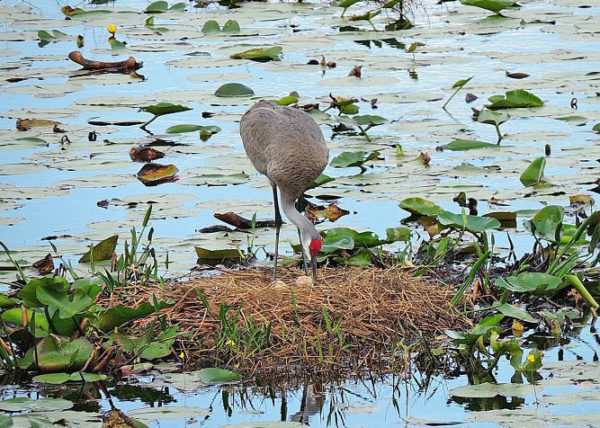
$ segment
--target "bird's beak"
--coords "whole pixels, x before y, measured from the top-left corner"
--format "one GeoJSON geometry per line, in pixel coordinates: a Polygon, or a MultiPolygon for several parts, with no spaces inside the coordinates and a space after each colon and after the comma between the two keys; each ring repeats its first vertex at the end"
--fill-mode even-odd
{"type": "Polygon", "coordinates": [[[317,257],[316,255],[311,257],[311,264],[312,272],[313,282],[316,282],[317,278],[317,257]]]}

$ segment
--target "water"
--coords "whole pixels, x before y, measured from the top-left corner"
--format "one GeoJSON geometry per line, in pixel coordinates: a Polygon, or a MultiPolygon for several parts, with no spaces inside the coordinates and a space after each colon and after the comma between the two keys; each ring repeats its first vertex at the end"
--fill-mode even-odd
{"type": "MultiPolygon", "coordinates": [[[[295,89],[305,102],[327,103],[329,94],[367,99],[361,103],[361,114],[378,114],[391,122],[371,130],[373,144],[358,136],[333,136],[331,126],[322,126],[332,157],[347,150],[380,150],[384,158],[365,173],[379,177],[367,187],[357,186],[356,168],[325,170],[338,181],[310,194],[338,194],[338,204],[352,213],[332,225],[371,229],[381,235],[407,215],[397,204],[407,196],[423,196],[450,210],[460,210],[451,199],[468,183],[467,194],[480,200],[479,211],[538,209],[548,203],[568,205],[568,195],[588,193],[597,174],[598,138],[590,133],[591,125],[600,121],[597,81],[584,74],[600,70],[600,63],[599,6],[586,1],[524,1],[521,9],[505,13],[513,19],[485,18],[488,14],[456,3],[425,2],[414,10],[414,29],[392,33],[339,33],[339,10],[326,4],[252,3],[232,11],[217,6],[155,16],[155,26],[169,26],[164,36],[139,35],[147,15],[109,15],[89,21],[64,21],[60,9],[67,1],[26,2],[10,0],[0,4],[0,53],[5,63],[25,61],[17,71],[1,71],[0,106],[0,239],[30,262],[44,256],[50,247],[39,239],[49,235],[71,235],[55,242],[60,250],[75,261],[89,243],[118,232],[122,243],[132,225],[140,225],[148,201],[157,194],[168,195],[152,219],[158,247],[169,251],[175,275],[195,264],[192,244],[204,243],[215,248],[231,247],[231,237],[198,234],[195,230],[217,223],[212,213],[235,210],[247,216],[270,217],[270,190],[264,178],[257,176],[243,154],[236,122],[252,101],[216,99],[210,95],[223,83],[234,81],[249,85],[259,97],[279,99],[295,89]],[[186,145],[163,148],[166,162],[178,166],[181,181],[148,188],[134,178],[141,165],[129,161],[128,148],[155,138],[136,127],[92,127],[87,120],[148,120],[151,116],[134,108],[162,101],[180,102],[194,108],[190,111],[161,117],[149,126],[150,132],[186,145]],[[481,108],[488,96],[523,87],[545,100],[544,113],[520,119],[521,112],[500,127],[505,136],[499,152],[438,152],[435,148],[459,137],[496,142],[494,127],[471,122],[471,110],[463,101],[466,91],[480,96],[472,105],[481,108]],[[64,58],[75,46],[74,40],[58,41],[39,48],[36,31],[58,29],[72,36],[84,35],[84,57],[112,61],[131,55],[143,62],[144,82],[125,76],[99,76],[76,82],[77,66],[64,58]],[[50,147],[14,146],[15,137],[39,135],[37,131],[15,132],[15,117],[57,119],[67,126],[72,143],[59,147],[59,135],[42,132],[50,147]],[[543,155],[545,143],[553,145],[545,176],[555,185],[552,194],[524,189],[518,178],[528,161],[543,155]],[[278,44],[284,47],[283,61],[265,64],[228,61],[229,54],[247,49],[242,44],[278,44]],[[242,185],[218,187],[184,185],[185,180],[216,166],[226,173],[246,172],[254,175],[242,185]],[[207,19],[237,19],[243,31],[239,38],[203,37],[198,31],[207,19]],[[223,130],[204,143],[193,134],[163,136],[166,127],[182,123],[219,126],[223,130]],[[502,165],[500,173],[458,176],[453,168],[465,161],[477,166],[502,165]],[[107,23],[118,25],[117,39],[127,41],[132,50],[122,54],[109,51],[107,23]],[[455,81],[474,75],[474,79],[444,110],[440,108],[455,81]],[[60,88],[75,92],[41,98],[35,85],[67,84],[79,85],[60,88]],[[97,201],[128,198],[141,202],[135,209],[113,203],[106,209],[97,206],[97,201]],[[9,83],[4,79],[40,69],[43,79],[9,83]],[[303,66],[309,60],[321,57],[338,62],[335,69],[303,66]],[[588,121],[582,128],[555,118],[572,115],[583,115],[588,121]],[[356,64],[363,64],[363,81],[348,81],[347,73],[356,64]],[[520,82],[504,77],[504,70],[526,72],[532,76],[520,82]],[[399,43],[409,46],[413,41],[426,43],[412,55],[398,49],[399,43]],[[432,154],[428,168],[412,161],[422,151],[432,154]],[[91,97],[102,97],[117,107],[88,105],[91,97]],[[12,186],[41,188],[17,197],[12,186]],[[29,172],[8,165],[24,163],[40,165],[29,172]],[[402,144],[407,157],[396,158],[394,145],[402,144]],[[86,142],[90,129],[100,133],[96,143],[86,142]],[[90,178],[90,182],[65,185],[64,180],[90,178]],[[189,67],[178,67],[177,61],[200,59],[189,67]],[[506,208],[488,202],[493,197],[505,200],[506,208]],[[368,99],[378,98],[378,110],[370,110],[368,99]],[[573,60],[563,60],[565,50],[576,53],[573,60]],[[16,16],[12,7],[32,8],[16,16]],[[569,107],[572,97],[579,101],[576,112],[569,107]],[[212,118],[200,118],[203,111],[218,113],[212,118]],[[212,57],[188,55],[207,51],[212,57]],[[222,61],[223,66],[210,67],[212,61],[222,61]]],[[[168,386],[156,386],[152,375],[125,384],[108,383],[107,390],[115,406],[126,412],[138,408],[171,405],[212,409],[207,417],[155,421],[151,426],[218,426],[239,422],[300,421],[315,426],[416,425],[416,419],[464,423],[470,426],[498,426],[497,422],[471,421],[476,409],[496,407],[555,414],[593,414],[600,396],[571,405],[549,404],[541,398],[580,391],[576,385],[546,386],[540,394],[490,400],[456,399],[448,391],[468,383],[466,375],[426,377],[416,372],[322,384],[316,379],[278,385],[251,380],[241,385],[209,387],[183,392],[168,386]]],[[[75,409],[102,412],[111,408],[107,395],[90,385],[81,390],[70,387],[29,387],[8,382],[0,391],[3,396],[64,397],[76,402],[75,409]]],[[[551,344],[545,352],[544,362],[572,360],[597,361],[599,339],[594,326],[587,325],[576,335],[551,344]]],[[[498,382],[510,382],[514,372],[504,357],[493,373],[498,382]]],[[[128,0],[97,7],[142,10],[148,2],[128,0]]],[[[532,247],[529,235],[514,233],[513,240],[521,254],[532,247]]],[[[267,229],[257,236],[258,245],[270,248],[273,234],[267,229]]],[[[504,232],[496,232],[497,246],[508,247],[504,232]]],[[[295,232],[288,227],[283,239],[294,243],[295,232]]],[[[424,232],[413,227],[415,241],[424,232]]],[[[599,392],[596,379],[588,391],[599,392]]],[[[87,1],[72,6],[92,8],[87,1]]],[[[347,15],[361,10],[355,5],[347,15]]]]}

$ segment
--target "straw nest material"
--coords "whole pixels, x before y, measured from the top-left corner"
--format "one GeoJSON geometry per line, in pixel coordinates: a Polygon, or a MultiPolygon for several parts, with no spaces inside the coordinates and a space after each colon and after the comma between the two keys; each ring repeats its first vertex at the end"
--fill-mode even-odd
{"type": "MultiPolygon", "coordinates": [[[[409,345],[419,337],[436,338],[446,329],[455,329],[464,326],[467,321],[451,308],[449,303],[454,291],[424,277],[415,278],[409,270],[397,268],[386,269],[357,267],[321,268],[315,285],[297,283],[296,279],[304,273],[297,269],[281,269],[279,277],[286,285],[271,283],[271,269],[246,269],[239,271],[223,271],[217,276],[194,276],[185,281],[179,280],[170,282],[164,289],[153,284],[130,290],[131,296],[120,296],[128,302],[152,299],[153,294],[161,300],[174,299],[175,305],[163,311],[173,324],[178,324],[180,331],[189,333],[178,342],[188,361],[259,370],[311,368],[333,364],[338,367],[359,366],[365,363],[388,360],[401,345],[409,345]],[[219,315],[223,304],[229,307],[225,324],[219,315]],[[260,340],[268,330],[270,325],[270,333],[266,343],[260,340]],[[235,316],[239,310],[236,326],[228,325],[235,316]],[[209,308],[202,301],[199,292],[206,298],[209,308]]],[[[140,321],[134,327],[137,331],[146,327],[150,319],[140,321]]]]}

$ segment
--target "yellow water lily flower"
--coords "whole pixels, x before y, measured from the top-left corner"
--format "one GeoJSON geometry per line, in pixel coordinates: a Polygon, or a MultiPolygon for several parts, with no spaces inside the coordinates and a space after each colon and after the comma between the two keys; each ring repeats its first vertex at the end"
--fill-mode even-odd
{"type": "Polygon", "coordinates": [[[527,360],[532,363],[536,361],[535,355],[531,354],[530,354],[527,356],[527,360]]]}
{"type": "Polygon", "coordinates": [[[115,32],[116,34],[117,29],[116,25],[112,24],[109,24],[107,28],[108,32],[114,35],[115,32]]]}

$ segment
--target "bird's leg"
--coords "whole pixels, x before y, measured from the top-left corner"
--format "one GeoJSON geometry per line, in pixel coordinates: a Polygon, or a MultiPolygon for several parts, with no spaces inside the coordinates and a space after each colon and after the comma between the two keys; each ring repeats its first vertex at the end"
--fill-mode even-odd
{"type": "Polygon", "coordinates": [[[272,184],[275,215],[276,234],[275,245],[274,264],[273,277],[273,281],[275,281],[277,277],[278,252],[279,239],[280,233],[280,229],[282,224],[282,220],[279,208],[278,198],[277,193],[277,189],[276,185],[272,184]]]}
{"type": "Polygon", "coordinates": [[[301,234],[300,229],[298,229],[298,233],[299,237],[301,250],[302,254],[304,267],[306,277],[307,276],[309,276],[308,266],[308,262],[304,247],[302,243],[302,238],[301,234]]]}

